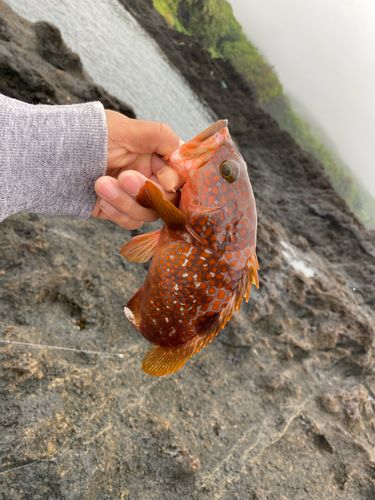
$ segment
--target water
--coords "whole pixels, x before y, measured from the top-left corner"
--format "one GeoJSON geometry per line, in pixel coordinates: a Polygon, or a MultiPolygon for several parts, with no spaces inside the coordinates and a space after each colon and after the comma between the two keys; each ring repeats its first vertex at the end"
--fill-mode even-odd
{"type": "Polygon", "coordinates": [[[8,5],[16,12],[30,21],[34,22],[42,20],[48,21],[58,26],[67,45],[80,56],[85,69],[97,84],[101,85],[109,92],[133,107],[138,118],[168,123],[184,141],[189,140],[216,120],[215,117],[201,102],[178,72],[174,69],[156,44],[117,0],[7,0],[8,5]]]}

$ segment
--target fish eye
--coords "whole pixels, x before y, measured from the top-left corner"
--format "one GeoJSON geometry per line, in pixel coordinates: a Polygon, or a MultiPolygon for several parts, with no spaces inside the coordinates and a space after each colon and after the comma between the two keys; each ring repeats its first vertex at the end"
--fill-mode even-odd
{"type": "Polygon", "coordinates": [[[238,179],[240,171],[238,164],[235,161],[231,160],[226,160],[221,163],[220,170],[221,175],[227,182],[232,183],[238,179]]]}

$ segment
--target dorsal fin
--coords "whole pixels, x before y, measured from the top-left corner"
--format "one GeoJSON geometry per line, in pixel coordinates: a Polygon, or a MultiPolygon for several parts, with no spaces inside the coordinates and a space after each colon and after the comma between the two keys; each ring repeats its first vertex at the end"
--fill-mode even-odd
{"type": "Polygon", "coordinates": [[[160,190],[150,181],[146,181],[144,186],[140,190],[136,197],[139,204],[144,207],[154,210],[170,229],[176,230],[185,231],[185,219],[181,211],[170,202],[164,198],[160,190]]]}
{"type": "Polygon", "coordinates": [[[259,266],[255,252],[249,257],[247,261],[241,277],[233,294],[228,299],[226,306],[221,313],[221,317],[222,329],[232,316],[235,310],[239,311],[240,309],[243,298],[244,298],[248,301],[250,294],[250,289],[252,284],[255,284],[258,289],[259,287],[258,274],[259,266]]]}
{"type": "Polygon", "coordinates": [[[152,258],[154,251],[155,247],[158,242],[160,237],[161,229],[156,231],[140,235],[133,237],[130,241],[123,245],[119,253],[129,260],[133,262],[142,263],[146,262],[152,258]]]}

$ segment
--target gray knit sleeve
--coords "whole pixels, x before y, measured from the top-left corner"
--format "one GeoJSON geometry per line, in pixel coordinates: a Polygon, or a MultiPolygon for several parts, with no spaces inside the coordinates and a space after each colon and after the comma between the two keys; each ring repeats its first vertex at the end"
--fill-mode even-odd
{"type": "Polygon", "coordinates": [[[107,130],[105,114],[102,104],[97,102],[83,104],[54,106],[42,105],[31,105],[0,95],[0,221],[15,213],[22,211],[55,215],[69,215],[83,219],[88,218],[93,210],[97,197],[94,188],[94,184],[97,178],[105,174],[107,157],[107,130]]]}

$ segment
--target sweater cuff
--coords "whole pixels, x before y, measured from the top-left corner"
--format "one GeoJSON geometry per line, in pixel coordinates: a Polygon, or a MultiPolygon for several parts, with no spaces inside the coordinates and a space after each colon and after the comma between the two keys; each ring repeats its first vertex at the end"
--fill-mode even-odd
{"type": "Polygon", "coordinates": [[[0,220],[12,214],[22,211],[55,215],[68,215],[83,219],[90,217],[97,199],[94,187],[95,181],[106,172],[107,158],[107,127],[104,109],[101,103],[97,102],[83,104],[50,106],[46,105],[32,105],[0,96],[1,139],[0,176],[0,220]]]}

